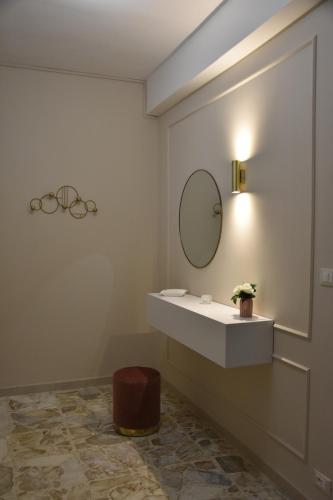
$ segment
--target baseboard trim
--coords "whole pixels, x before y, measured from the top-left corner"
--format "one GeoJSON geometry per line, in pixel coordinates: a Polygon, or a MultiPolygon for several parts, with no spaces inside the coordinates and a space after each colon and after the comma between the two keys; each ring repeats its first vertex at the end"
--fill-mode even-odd
{"type": "Polygon", "coordinates": [[[218,433],[222,433],[227,436],[231,443],[237,448],[255,465],[269,477],[278,487],[281,493],[294,500],[308,500],[302,493],[293,486],[281,475],[269,466],[252,451],[241,442],[232,434],[218,423],[207,413],[195,404],[175,386],[167,381],[166,379],[162,379],[162,386],[165,390],[169,387],[174,392],[190,406],[193,412],[202,418],[208,421],[213,428],[215,428],[218,433]]]}
{"type": "Polygon", "coordinates": [[[61,381],[51,382],[39,384],[26,385],[22,386],[15,386],[0,388],[0,397],[3,397],[30,393],[47,392],[57,390],[62,390],[75,389],[81,387],[85,387],[91,385],[101,385],[108,384],[112,383],[112,375],[108,375],[101,377],[94,377],[61,381]]]}

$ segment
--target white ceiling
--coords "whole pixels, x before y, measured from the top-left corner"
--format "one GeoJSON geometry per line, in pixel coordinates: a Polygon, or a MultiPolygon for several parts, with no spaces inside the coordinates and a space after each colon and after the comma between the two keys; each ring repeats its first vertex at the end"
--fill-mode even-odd
{"type": "Polygon", "coordinates": [[[144,79],[223,1],[219,0],[0,0],[0,64],[31,66],[103,75],[125,79],[144,79]]]}

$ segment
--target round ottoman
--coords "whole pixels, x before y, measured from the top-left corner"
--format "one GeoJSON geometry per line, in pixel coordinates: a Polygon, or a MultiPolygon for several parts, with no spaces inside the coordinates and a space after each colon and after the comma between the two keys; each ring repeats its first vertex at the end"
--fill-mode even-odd
{"type": "Polygon", "coordinates": [[[113,377],[113,418],[115,427],[117,432],[123,435],[130,436],[142,436],[154,433],[158,430],[160,417],[160,375],[158,371],[152,368],[142,367],[128,367],[116,371],[113,377]]]}

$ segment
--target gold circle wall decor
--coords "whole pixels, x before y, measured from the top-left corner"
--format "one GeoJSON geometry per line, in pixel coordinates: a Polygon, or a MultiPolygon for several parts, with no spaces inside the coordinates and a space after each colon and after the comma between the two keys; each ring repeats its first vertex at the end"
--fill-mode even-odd
{"type": "Polygon", "coordinates": [[[80,219],[84,218],[87,214],[88,210],[86,202],[82,201],[80,197],[76,198],[78,199],[73,200],[69,207],[69,211],[72,217],[77,218],[75,219],[80,219]]]}
{"type": "Polygon", "coordinates": [[[62,208],[65,209],[69,208],[72,202],[79,197],[79,194],[77,190],[72,186],[68,185],[64,185],[59,188],[56,193],[56,196],[62,208]]]}
{"type": "Polygon", "coordinates": [[[70,185],[64,185],[59,187],[56,192],[50,192],[39,198],[35,197],[30,200],[30,211],[40,211],[46,214],[53,214],[58,211],[59,205],[65,211],[67,210],[72,217],[76,219],[82,219],[90,212],[96,215],[97,211],[97,207],[94,200],[83,201],[76,188],[70,185]]]}
{"type": "Polygon", "coordinates": [[[32,211],[36,211],[41,210],[42,206],[42,200],[39,198],[32,198],[30,202],[30,210],[32,211]]]}
{"type": "Polygon", "coordinates": [[[97,211],[96,203],[92,200],[88,200],[85,202],[87,207],[88,212],[91,212],[96,213],[97,211]]]}
{"type": "Polygon", "coordinates": [[[59,205],[59,202],[54,193],[51,192],[41,197],[41,211],[46,214],[51,214],[55,213],[58,209],[59,205]]]}

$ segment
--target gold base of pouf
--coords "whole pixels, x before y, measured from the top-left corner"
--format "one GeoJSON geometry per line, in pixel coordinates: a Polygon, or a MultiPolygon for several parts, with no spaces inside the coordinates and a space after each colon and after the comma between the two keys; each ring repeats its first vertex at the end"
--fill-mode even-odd
{"type": "Polygon", "coordinates": [[[115,427],[116,432],[122,435],[130,437],[140,437],[149,435],[154,433],[158,431],[159,429],[159,424],[157,425],[149,428],[143,429],[132,429],[114,425],[116,426],[115,427]]]}

